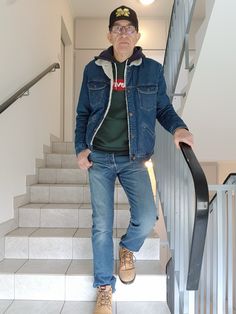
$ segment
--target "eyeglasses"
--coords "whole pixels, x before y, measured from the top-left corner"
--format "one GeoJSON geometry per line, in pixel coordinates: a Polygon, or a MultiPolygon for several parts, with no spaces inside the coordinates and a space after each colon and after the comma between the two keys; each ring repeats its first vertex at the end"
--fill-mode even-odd
{"type": "Polygon", "coordinates": [[[132,25],[125,26],[117,25],[113,25],[111,28],[111,32],[117,34],[124,34],[129,35],[133,34],[136,30],[136,28],[132,25]]]}

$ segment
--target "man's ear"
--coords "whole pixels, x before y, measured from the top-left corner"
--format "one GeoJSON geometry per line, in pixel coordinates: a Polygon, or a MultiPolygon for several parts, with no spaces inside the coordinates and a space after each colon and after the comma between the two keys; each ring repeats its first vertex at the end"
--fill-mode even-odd
{"type": "Polygon", "coordinates": [[[136,39],[137,37],[137,41],[135,42],[138,42],[141,36],[141,33],[138,32],[137,35],[136,39]]]}
{"type": "Polygon", "coordinates": [[[112,43],[111,38],[111,33],[109,31],[107,34],[107,38],[110,43],[112,43]]]}

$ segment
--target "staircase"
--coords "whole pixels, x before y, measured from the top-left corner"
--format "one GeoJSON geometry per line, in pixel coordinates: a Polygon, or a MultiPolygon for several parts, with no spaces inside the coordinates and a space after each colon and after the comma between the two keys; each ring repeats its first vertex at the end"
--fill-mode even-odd
{"type": "MultiPolygon", "coordinates": [[[[96,289],[92,288],[93,277],[92,272],[91,221],[91,212],[90,195],[87,172],[82,170],[78,169],[73,150],[73,143],[64,143],[54,142],[52,146],[52,152],[45,155],[45,168],[38,168],[38,183],[30,186],[30,203],[19,208],[19,227],[5,236],[5,257],[0,263],[0,313],[34,314],[39,313],[72,313],[92,314],[96,295],[96,289]]],[[[154,229],[138,254],[135,254],[137,273],[135,282],[131,285],[123,285],[117,277],[116,291],[113,297],[113,314],[143,313],[154,314],[165,314],[170,313],[166,303],[166,284],[165,265],[168,257],[166,251],[161,249],[160,240],[157,233],[154,229]]],[[[115,193],[114,244],[115,259],[114,271],[117,275],[117,264],[119,240],[129,223],[129,207],[127,199],[121,187],[117,181],[115,193]]]]}

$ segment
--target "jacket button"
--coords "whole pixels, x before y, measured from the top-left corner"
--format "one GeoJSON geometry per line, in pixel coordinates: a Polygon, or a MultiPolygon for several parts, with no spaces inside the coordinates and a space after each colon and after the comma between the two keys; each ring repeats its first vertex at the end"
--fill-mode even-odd
{"type": "Polygon", "coordinates": [[[129,116],[132,117],[133,115],[133,113],[131,112],[129,112],[129,116]]]}
{"type": "Polygon", "coordinates": [[[131,158],[133,160],[137,159],[136,158],[135,155],[132,155],[131,158]]]}

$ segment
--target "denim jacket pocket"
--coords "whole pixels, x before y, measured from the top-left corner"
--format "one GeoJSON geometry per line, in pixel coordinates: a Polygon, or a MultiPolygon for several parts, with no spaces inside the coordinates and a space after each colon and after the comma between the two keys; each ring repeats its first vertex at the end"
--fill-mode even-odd
{"type": "Polygon", "coordinates": [[[139,86],[137,87],[140,104],[141,109],[148,111],[150,111],[156,109],[157,97],[158,88],[157,85],[142,85],[144,86],[139,86]]]}
{"type": "Polygon", "coordinates": [[[89,81],[88,84],[89,98],[91,107],[95,108],[98,107],[103,106],[104,102],[104,100],[106,97],[107,93],[107,89],[109,89],[109,85],[107,82],[101,81],[89,81]]]}

